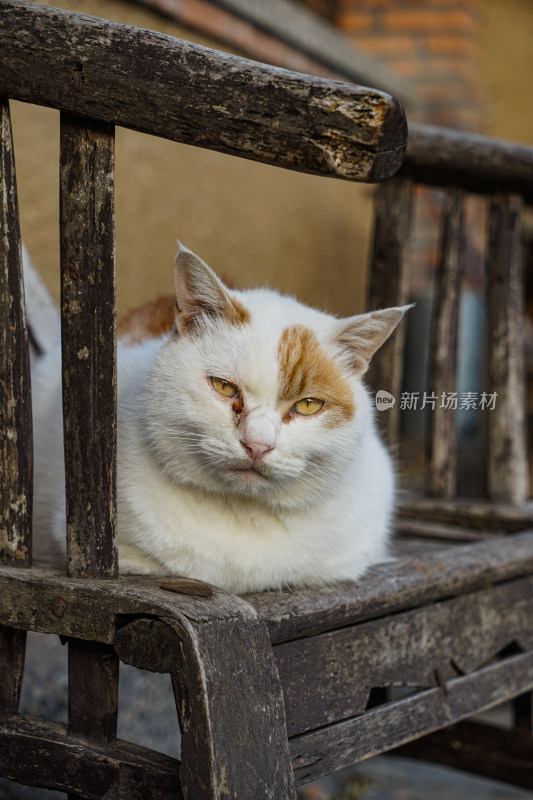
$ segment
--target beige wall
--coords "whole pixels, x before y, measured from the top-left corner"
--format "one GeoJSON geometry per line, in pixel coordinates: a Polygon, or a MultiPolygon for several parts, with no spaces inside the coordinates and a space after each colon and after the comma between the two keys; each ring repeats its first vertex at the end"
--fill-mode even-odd
{"type": "MultiPolygon", "coordinates": [[[[242,288],[264,283],[294,294],[310,303],[344,315],[362,310],[364,299],[363,287],[370,213],[370,191],[368,187],[296,173],[206,151],[121,129],[117,130],[116,187],[117,246],[119,312],[172,289],[172,267],[177,238],[202,256],[218,271],[242,288]]],[[[58,112],[12,102],[12,111],[23,237],[54,295],[58,297],[58,112]]],[[[53,4],[199,41],[199,37],[132,3],[95,0],[54,0],[53,4]]]]}
{"type": "Polygon", "coordinates": [[[533,145],[533,3],[529,0],[484,0],[484,21],[482,59],[482,75],[487,98],[487,133],[493,136],[533,145]]]}

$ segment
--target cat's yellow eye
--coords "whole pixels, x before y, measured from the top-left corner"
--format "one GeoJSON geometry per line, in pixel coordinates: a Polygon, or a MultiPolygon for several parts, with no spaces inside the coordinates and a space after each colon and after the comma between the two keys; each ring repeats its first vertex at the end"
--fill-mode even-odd
{"type": "Polygon", "coordinates": [[[312,415],[318,413],[322,408],[324,404],[324,401],[314,398],[306,398],[298,401],[292,408],[295,413],[304,416],[312,415]]]}
{"type": "Polygon", "coordinates": [[[238,394],[238,390],[236,386],[224,379],[219,378],[215,377],[211,377],[210,380],[213,387],[217,392],[225,397],[230,398],[235,398],[238,394]]]}

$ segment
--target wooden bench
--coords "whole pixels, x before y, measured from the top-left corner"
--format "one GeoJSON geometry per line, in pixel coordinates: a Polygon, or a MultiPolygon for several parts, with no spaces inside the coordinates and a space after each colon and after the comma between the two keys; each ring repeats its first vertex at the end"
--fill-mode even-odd
{"type": "MultiPolygon", "coordinates": [[[[28,335],[25,322],[15,174],[7,99],[1,102],[0,259],[2,493],[0,547],[0,774],[21,783],[59,789],[76,798],[295,798],[295,786],[443,728],[495,704],[517,697],[515,731],[455,727],[452,740],[422,739],[417,754],[440,758],[453,751],[469,768],[531,786],[531,719],[530,692],[533,688],[533,634],[529,625],[533,577],[531,512],[506,471],[515,458],[523,420],[510,401],[521,379],[519,336],[518,209],[532,187],[532,151],[467,139],[444,159],[451,133],[418,129],[401,178],[384,183],[377,199],[372,300],[395,302],[406,294],[408,213],[413,180],[460,185],[470,191],[510,190],[492,205],[510,218],[500,225],[492,274],[500,287],[494,301],[493,382],[502,396],[493,446],[495,506],[481,503],[462,510],[469,522],[496,518],[515,535],[489,538],[408,557],[375,568],[357,584],[237,597],[189,579],[118,576],[115,530],[115,457],[116,445],[113,180],[114,124],[290,168],[353,180],[376,181],[391,178],[403,160],[406,138],[403,110],[384,93],[258,65],[153,33],[15,0],[0,0],[0,95],[61,109],[61,259],[68,575],[31,565],[31,424],[28,335]],[[182,734],[181,762],[116,738],[118,661],[171,675],[182,734]],[[18,714],[26,630],[67,636],[69,649],[69,720],[67,725],[18,714]],[[499,751],[499,759],[485,758],[471,748],[472,735],[499,751]],[[477,178],[496,153],[502,157],[488,183],[477,178]],[[384,689],[416,686],[408,697],[392,698],[384,689]],[[142,82],[132,77],[132,64],[145,64],[142,82]],[[496,487],[504,480],[511,494],[496,495],[496,487]],[[472,153],[461,166],[459,156],[472,142],[472,153]],[[515,355],[501,359],[503,345],[515,355]],[[92,359],[76,357],[86,347],[92,359]],[[501,259],[511,252],[510,270],[501,259]]],[[[458,295],[455,226],[458,193],[454,188],[443,241],[443,310],[437,303],[437,352],[445,347],[447,369],[455,348],[447,339],[458,295]]],[[[431,432],[432,453],[445,451],[445,467],[431,465],[432,482],[443,474],[446,521],[457,518],[462,504],[452,501],[453,447],[439,426],[431,432]]],[[[401,381],[401,338],[375,366],[379,387],[397,391],[401,381]]],[[[412,500],[401,513],[423,516],[423,500],[412,500]]],[[[397,417],[390,416],[389,438],[396,436],[397,417]]],[[[524,456],[519,454],[519,486],[523,486],[524,456]]]]}

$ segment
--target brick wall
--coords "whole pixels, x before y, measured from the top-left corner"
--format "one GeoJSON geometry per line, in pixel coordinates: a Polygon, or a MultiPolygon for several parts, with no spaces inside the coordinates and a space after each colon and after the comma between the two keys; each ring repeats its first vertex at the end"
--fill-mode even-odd
{"type": "Polygon", "coordinates": [[[482,0],[336,0],[336,22],[362,51],[382,59],[390,68],[411,81],[414,87],[415,103],[410,116],[424,122],[446,125],[480,132],[483,127],[484,112],[480,76],[480,31],[482,20],[482,0]]]}

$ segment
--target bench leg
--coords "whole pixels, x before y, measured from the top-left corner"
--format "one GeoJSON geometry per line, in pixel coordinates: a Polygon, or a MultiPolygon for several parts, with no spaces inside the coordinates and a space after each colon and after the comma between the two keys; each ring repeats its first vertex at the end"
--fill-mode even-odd
{"type": "Polygon", "coordinates": [[[293,800],[296,796],[293,773],[289,751],[281,686],[266,627],[250,608],[250,614],[227,620],[210,620],[204,623],[190,620],[166,620],[180,637],[180,667],[171,674],[182,732],[182,755],[180,778],[184,800],[246,800],[253,798],[268,800],[293,800]]]}

